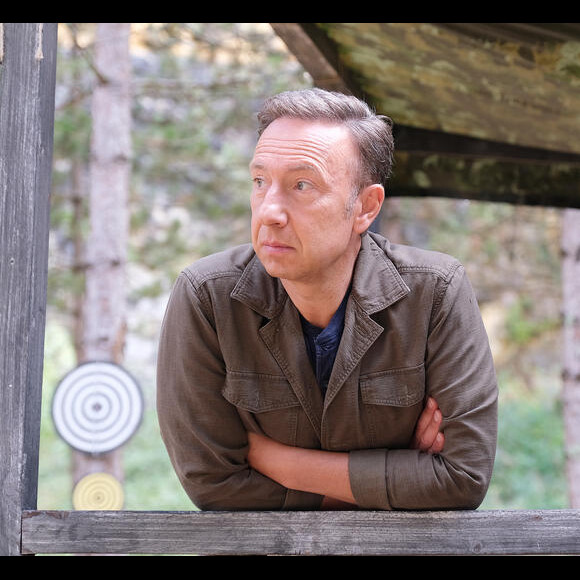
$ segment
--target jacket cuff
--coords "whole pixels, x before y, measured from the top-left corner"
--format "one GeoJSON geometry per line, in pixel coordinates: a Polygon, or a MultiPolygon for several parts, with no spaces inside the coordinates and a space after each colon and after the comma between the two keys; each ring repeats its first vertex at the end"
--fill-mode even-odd
{"type": "Polygon", "coordinates": [[[386,480],[386,469],[387,451],[383,449],[372,449],[368,450],[358,450],[349,452],[349,476],[352,493],[357,503],[358,507],[368,509],[379,509],[388,510],[392,509],[388,498],[386,480]]]}

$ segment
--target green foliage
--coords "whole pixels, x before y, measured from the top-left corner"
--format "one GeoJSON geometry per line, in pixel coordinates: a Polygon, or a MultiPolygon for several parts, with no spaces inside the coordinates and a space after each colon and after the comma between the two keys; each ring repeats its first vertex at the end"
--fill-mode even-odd
{"type": "MultiPolygon", "coordinates": [[[[91,121],[90,112],[84,107],[71,106],[66,115],[57,115],[55,118],[55,139],[54,148],[58,153],[58,158],[69,159],[79,158],[86,162],[88,158],[91,126],[91,121]]],[[[56,167],[58,171],[58,163],[56,167]]]]}
{"type": "Polygon", "coordinates": [[[520,295],[517,299],[507,310],[506,325],[506,330],[509,341],[517,345],[525,345],[535,338],[552,329],[559,326],[559,321],[548,318],[536,319],[534,309],[534,304],[531,298],[525,295],[520,295]]]}
{"type": "Polygon", "coordinates": [[[500,394],[498,447],[494,472],[488,495],[483,506],[491,509],[499,507],[506,509],[562,509],[568,507],[566,481],[564,476],[565,470],[564,435],[561,404],[558,394],[560,390],[552,390],[544,383],[542,389],[530,390],[525,387],[518,392],[517,380],[504,375],[500,379],[500,394]]]}
{"type": "Polygon", "coordinates": [[[55,320],[49,319],[47,323],[45,346],[44,371],[42,395],[41,420],[38,498],[38,505],[40,509],[71,509],[72,505],[71,497],[72,489],[71,473],[69,464],[70,456],[68,445],[57,435],[52,419],[51,410],[52,400],[56,386],[62,377],[64,369],[72,369],[75,364],[75,357],[68,330],[55,320]]]}

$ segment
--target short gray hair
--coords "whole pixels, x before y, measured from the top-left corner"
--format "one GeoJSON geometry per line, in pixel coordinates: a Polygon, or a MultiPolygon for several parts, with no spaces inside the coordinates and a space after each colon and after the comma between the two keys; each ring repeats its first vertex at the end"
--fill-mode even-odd
{"type": "Polygon", "coordinates": [[[292,91],[286,91],[268,98],[258,114],[259,125],[258,130],[259,136],[275,120],[282,117],[296,118],[306,120],[321,120],[344,124],[350,131],[360,152],[360,169],[357,187],[362,188],[377,182],[386,188],[386,183],[392,172],[394,149],[391,118],[376,114],[367,103],[353,96],[337,92],[332,92],[317,88],[292,91]]]}

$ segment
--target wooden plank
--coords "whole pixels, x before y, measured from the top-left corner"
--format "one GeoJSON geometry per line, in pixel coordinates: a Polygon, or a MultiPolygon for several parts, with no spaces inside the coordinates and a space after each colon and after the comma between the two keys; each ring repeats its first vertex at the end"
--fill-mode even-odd
{"type": "Polygon", "coordinates": [[[51,174],[56,58],[57,25],[36,23],[5,23],[1,25],[0,84],[0,447],[0,554],[20,554],[21,509],[36,508],[36,499],[47,275],[49,220],[49,199],[51,174]]]}
{"type": "Polygon", "coordinates": [[[462,158],[445,155],[430,155],[410,154],[400,151],[396,152],[395,165],[396,170],[387,187],[388,196],[399,197],[409,196],[416,197],[428,196],[467,199],[535,206],[570,207],[580,207],[580,164],[547,163],[509,162],[487,159],[462,158]]]}
{"type": "Polygon", "coordinates": [[[393,130],[396,150],[424,155],[431,154],[464,158],[476,158],[495,159],[510,162],[526,162],[538,164],[560,163],[580,165],[580,154],[563,151],[556,151],[534,147],[527,147],[445,132],[401,125],[394,125],[393,130]]]}
{"type": "Polygon", "coordinates": [[[22,553],[83,553],[245,555],[432,555],[492,554],[499,555],[530,554],[580,554],[580,510],[547,510],[513,511],[482,510],[477,511],[407,512],[365,511],[325,512],[118,512],[31,511],[22,513],[22,553]]]}

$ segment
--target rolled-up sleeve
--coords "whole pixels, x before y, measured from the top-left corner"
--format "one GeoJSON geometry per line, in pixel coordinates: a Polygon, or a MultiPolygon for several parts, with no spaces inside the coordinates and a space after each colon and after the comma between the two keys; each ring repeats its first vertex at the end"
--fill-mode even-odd
{"type": "Polygon", "coordinates": [[[349,477],[352,492],[358,507],[372,509],[376,508],[383,509],[390,509],[385,482],[387,453],[384,449],[355,450],[349,453],[349,477]]]}
{"type": "Polygon", "coordinates": [[[161,434],[177,476],[191,500],[199,509],[279,509],[283,506],[286,492],[284,488],[250,468],[247,463],[247,433],[235,407],[222,396],[225,377],[225,365],[212,319],[209,300],[189,276],[183,272],[175,283],[167,308],[160,335],[157,370],[157,409],[161,434]]]}
{"type": "Polygon", "coordinates": [[[409,449],[350,451],[349,465],[351,486],[359,507],[378,509],[474,509],[479,506],[487,491],[492,473],[497,443],[497,382],[488,339],[474,293],[462,266],[458,265],[435,295],[431,315],[425,355],[425,378],[426,394],[435,398],[443,414],[444,450],[439,455],[409,449]]]}

